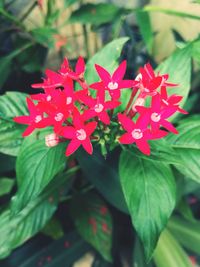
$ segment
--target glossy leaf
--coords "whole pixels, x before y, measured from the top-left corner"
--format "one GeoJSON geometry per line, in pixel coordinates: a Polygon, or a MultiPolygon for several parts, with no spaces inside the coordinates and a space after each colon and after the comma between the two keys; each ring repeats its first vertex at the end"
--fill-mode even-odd
{"type": "Polygon", "coordinates": [[[182,245],[189,250],[194,252],[195,253],[200,254],[200,222],[198,221],[190,221],[183,218],[181,217],[175,216],[171,218],[168,224],[168,228],[182,245]]]}
{"type": "Polygon", "coordinates": [[[64,236],[64,232],[61,222],[55,217],[53,217],[45,226],[42,230],[42,233],[56,240],[62,238],[64,236]]]}
{"type": "MultiPolygon", "coordinates": [[[[9,208],[3,212],[0,216],[0,237],[1,235],[0,244],[0,259],[4,258],[9,255],[12,250],[22,244],[35,234],[42,229],[52,216],[56,209],[59,198],[59,190],[65,188],[70,188],[71,184],[70,178],[73,174],[74,170],[69,170],[65,176],[55,178],[47,188],[36,198],[26,203],[26,206],[13,214],[9,208]]],[[[17,201],[16,196],[12,197],[12,206],[17,201]]]]}
{"type": "Polygon", "coordinates": [[[162,234],[160,238],[156,249],[153,257],[157,267],[179,267],[177,266],[186,267],[192,267],[192,265],[187,255],[179,244],[168,230],[165,230],[162,234]]]}
{"type": "Polygon", "coordinates": [[[132,222],[143,244],[146,258],[149,261],[155,248],[160,234],[165,227],[170,216],[175,206],[176,196],[176,190],[174,178],[170,166],[163,163],[151,162],[147,160],[138,158],[129,152],[127,151],[123,151],[120,158],[119,166],[119,170],[122,187],[132,220],[132,222]]]}
{"type": "Polygon", "coordinates": [[[0,122],[0,152],[8,155],[17,156],[23,140],[22,134],[25,129],[24,126],[17,124],[11,121],[6,121],[8,120],[1,119],[0,122]]]}
{"type": "Polygon", "coordinates": [[[191,78],[191,63],[192,47],[193,46],[189,45],[185,47],[185,48],[177,50],[168,58],[158,66],[157,71],[158,71],[162,74],[169,74],[169,81],[175,83],[177,83],[179,86],[172,88],[168,90],[169,94],[175,94],[183,96],[183,99],[181,103],[181,106],[183,106],[187,99],[190,90],[191,78]]]}
{"type": "Polygon", "coordinates": [[[168,141],[181,159],[184,165],[180,166],[176,165],[176,168],[182,173],[189,178],[193,179],[199,183],[200,181],[200,168],[199,164],[200,158],[200,142],[199,138],[200,134],[200,121],[199,116],[193,116],[181,121],[180,121],[179,125],[177,128],[179,132],[179,135],[170,135],[167,137],[167,141],[168,141]]]}
{"type": "Polygon", "coordinates": [[[112,21],[123,13],[127,14],[126,13],[127,11],[113,4],[109,3],[104,3],[92,4],[88,3],[90,4],[81,5],[79,9],[75,10],[71,15],[68,21],[68,23],[79,23],[86,24],[99,25],[112,22],[112,21]]]}
{"type": "Polygon", "coordinates": [[[15,181],[12,179],[11,179],[4,177],[2,178],[1,176],[0,181],[0,197],[9,193],[10,193],[14,185],[15,181]]]}
{"type": "Polygon", "coordinates": [[[15,211],[21,209],[32,199],[36,198],[43,190],[47,186],[54,176],[64,169],[66,162],[66,158],[65,154],[66,144],[61,142],[58,146],[50,148],[45,145],[44,136],[45,132],[36,132],[30,136],[25,139],[21,147],[17,160],[16,166],[16,170],[18,186],[18,192],[17,192],[15,205],[12,210],[15,211]]]}
{"type": "Polygon", "coordinates": [[[101,254],[104,259],[108,261],[112,261],[111,248],[112,250],[112,222],[111,215],[106,205],[102,199],[97,195],[93,193],[88,193],[87,195],[77,196],[74,198],[71,204],[70,211],[76,227],[81,236],[95,248],[101,254]]]}
{"type": "Polygon", "coordinates": [[[109,157],[106,159],[96,150],[94,151],[92,156],[90,156],[83,151],[84,150],[79,150],[77,154],[77,159],[80,165],[81,169],[85,175],[85,176],[97,189],[106,199],[108,201],[114,206],[124,212],[128,212],[127,208],[123,194],[119,178],[118,169],[118,153],[111,153],[109,157]]]}

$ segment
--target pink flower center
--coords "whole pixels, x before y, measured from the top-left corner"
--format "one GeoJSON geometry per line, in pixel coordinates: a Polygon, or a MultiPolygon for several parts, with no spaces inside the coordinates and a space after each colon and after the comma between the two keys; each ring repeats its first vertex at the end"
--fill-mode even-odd
{"type": "Polygon", "coordinates": [[[102,104],[96,104],[94,107],[95,112],[99,113],[102,112],[102,111],[104,107],[102,104]]]}
{"type": "Polygon", "coordinates": [[[36,122],[34,123],[38,123],[42,120],[42,116],[40,115],[38,115],[36,116],[34,121],[36,122]]]}
{"type": "Polygon", "coordinates": [[[114,90],[118,88],[118,83],[116,82],[112,83],[114,82],[109,82],[108,87],[110,90],[114,90]]]}
{"type": "Polygon", "coordinates": [[[134,129],[131,134],[133,135],[131,136],[135,139],[141,139],[143,136],[143,134],[141,130],[139,129],[134,129]]]}
{"type": "Polygon", "coordinates": [[[153,114],[152,112],[151,119],[151,120],[155,122],[159,122],[161,118],[161,115],[155,112],[153,114]]]}
{"type": "Polygon", "coordinates": [[[72,97],[67,97],[66,100],[66,104],[68,105],[72,103],[72,97]]]}
{"type": "Polygon", "coordinates": [[[144,88],[144,92],[148,93],[149,92],[151,91],[147,88],[144,88]]]}
{"type": "Polygon", "coordinates": [[[84,129],[80,129],[76,131],[76,135],[77,139],[81,141],[85,140],[87,136],[85,130],[84,129]]]}
{"type": "Polygon", "coordinates": [[[55,117],[54,118],[57,122],[62,120],[64,116],[62,113],[57,113],[55,117]]]}
{"type": "Polygon", "coordinates": [[[49,94],[46,98],[46,99],[48,102],[51,101],[52,98],[49,94]]]}

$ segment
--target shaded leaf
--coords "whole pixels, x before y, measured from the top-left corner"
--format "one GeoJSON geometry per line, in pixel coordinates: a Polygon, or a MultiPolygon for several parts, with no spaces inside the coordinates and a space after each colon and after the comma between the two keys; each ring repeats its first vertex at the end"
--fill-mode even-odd
{"type": "Polygon", "coordinates": [[[6,195],[6,194],[10,193],[14,185],[15,181],[13,179],[1,177],[0,180],[0,196],[6,195]]]}
{"type": "Polygon", "coordinates": [[[62,226],[59,220],[55,217],[53,217],[45,226],[42,230],[42,234],[43,233],[48,236],[49,236],[54,239],[56,240],[62,238],[64,235],[64,231],[62,226]]]}

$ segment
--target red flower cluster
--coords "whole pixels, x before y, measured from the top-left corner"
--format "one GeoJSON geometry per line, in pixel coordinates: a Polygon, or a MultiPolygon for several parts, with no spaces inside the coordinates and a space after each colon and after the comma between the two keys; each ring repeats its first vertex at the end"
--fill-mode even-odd
{"type": "Polygon", "coordinates": [[[126,69],[126,61],[122,62],[112,75],[105,69],[101,66],[95,65],[96,70],[101,80],[88,86],[84,78],[85,66],[83,58],[79,57],[74,72],[71,68],[67,59],[65,59],[58,73],[47,69],[42,83],[32,85],[33,88],[42,88],[45,92],[32,95],[27,100],[27,104],[30,115],[15,117],[14,121],[24,124],[29,124],[22,136],[30,135],[35,129],[49,126],[53,126],[54,133],[46,137],[46,146],[56,146],[59,141],[67,139],[71,140],[66,151],[66,155],[69,156],[81,146],[91,155],[93,150],[91,140],[93,139],[100,143],[100,135],[91,136],[94,132],[103,131],[113,122],[119,121],[110,126],[117,127],[120,132],[122,131],[121,125],[126,132],[117,140],[123,144],[131,144],[136,143],[137,147],[145,154],[150,155],[150,148],[147,141],[164,137],[170,132],[177,134],[178,132],[174,127],[167,119],[176,112],[188,113],[180,108],[178,104],[183,97],[176,95],[168,96],[166,86],[177,86],[167,82],[169,75],[156,75],[149,63],[144,66],[144,68],[140,68],[140,72],[135,80],[125,80],[124,77],[126,69]],[[123,114],[113,115],[113,111],[122,103],[120,102],[121,90],[131,88],[132,92],[129,102],[123,114]],[[151,103],[150,107],[145,107],[146,98],[151,97],[151,103]],[[81,89],[74,91],[74,83],[79,83],[81,89]],[[90,96],[91,89],[95,89],[96,95],[95,97],[90,96]]]}

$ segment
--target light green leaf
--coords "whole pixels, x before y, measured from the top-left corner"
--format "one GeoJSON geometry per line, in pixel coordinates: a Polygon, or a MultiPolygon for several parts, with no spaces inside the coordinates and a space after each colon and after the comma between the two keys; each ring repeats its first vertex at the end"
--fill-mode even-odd
{"type": "Polygon", "coordinates": [[[75,10],[71,15],[68,21],[68,23],[80,23],[85,24],[100,25],[102,24],[111,22],[123,13],[126,14],[127,12],[126,10],[119,7],[113,4],[109,3],[104,3],[94,4],[88,3],[90,4],[81,5],[79,9],[75,10]]]}
{"type": "Polygon", "coordinates": [[[1,96],[0,97],[0,118],[4,118],[7,119],[12,118],[16,116],[25,115],[27,114],[26,99],[27,95],[23,93],[15,92],[7,92],[7,93],[1,96]]]}
{"type": "Polygon", "coordinates": [[[155,248],[160,234],[165,227],[170,216],[175,206],[176,196],[176,188],[174,179],[170,166],[165,164],[147,160],[135,157],[133,154],[127,151],[123,151],[120,158],[119,169],[120,176],[122,187],[132,220],[132,222],[143,244],[146,258],[149,261],[155,248]]]}
{"type": "Polygon", "coordinates": [[[177,128],[180,134],[176,135],[169,135],[167,138],[168,143],[170,144],[179,156],[183,163],[182,167],[177,165],[175,167],[182,173],[189,178],[193,179],[194,180],[199,183],[200,181],[200,164],[199,166],[200,158],[200,142],[199,138],[200,134],[200,119],[198,115],[197,116],[193,116],[181,121],[180,122],[178,127],[177,128]]]}
{"type": "Polygon", "coordinates": [[[187,255],[172,235],[168,230],[165,230],[162,234],[160,238],[156,249],[153,257],[157,267],[179,267],[177,266],[184,267],[192,267],[192,265],[187,255]]]}
{"type": "MultiPolygon", "coordinates": [[[[169,74],[169,82],[176,83],[179,85],[173,89],[169,89],[168,92],[170,94],[175,94],[183,96],[183,99],[181,103],[181,106],[183,106],[187,99],[190,90],[191,78],[191,61],[192,47],[193,46],[189,45],[185,47],[186,48],[176,50],[172,55],[159,65],[157,69],[156,70],[160,72],[162,74],[169,74]]],[[[175,116],[171,117],[174,118],[175,116]]]]}
{"type": "MultiPolygon", "coordinates": [[[[74,170],[72,169],[67,172],[65,176],[56,177],[46,189],[36,198],[27,202],[25,207],[20,210],[13,215],[10,209],[8,209],[0,215],[0,259],[7,257],[14,248],[18,247],[43,228],[52,216],[56,209],[59,198],[59,194],[60,190],[64,188],[69,190],[71,185],[70,177],[74,174],[74,170]]],[[[16,197],[12,197],[12,204],[16,201],[16,197]]]]}
{"type": "Polygon", "coordinates": [[[200,254],[200,222],[198,221],[190,221],[183,218],[181,217],[175,216],[171,218],[168,224],[168,228],[182,245],[189,250],[194,252],[195,253],[200,254]]]}
{"type": "Polygon", "coordinates": [[[40,194],[53,178],[57,174],[64,169],[66,162],[66,158],[65,153],[66,143],[61,143],[55,147],[50,148],[45,145],[44,136],[47,131],[42,132],[37,132],[26,138],[23,143],[20,150],[17,160],[16,166],[16,170],[18,186],[18,191],[16,197],[15,205],[16,206],[12,207],[14,212],[26,206],[26,203],[35,198],[40,194]]]}
{"type": "Polygon", "coordinates": [[[73,200],[70,207],[70,211],[75,224],[78,231],[83,238],[93,246],[94,246],[104,259],[108,261],[112,261],[111,248],[112,250],[112,222],[111,215],[104,201],[97,195],[93,193],[89,193],[86,195],[76,196],[73,200]]]}
{"type": "Polygon", "coordinates": [[[151,25],[150,17],[148,13],[146,12],[136,12],[136,18],[140,31],[141,34],[146,45],[148,53],[150,54],[152,53],[153,43],[153,33],[151,25]]]}
{"type": "Polygon", "coordinates": [[[6,195],[6,194],[10,193],[14,185],[15,181],[13,179],[1,177],[0,180],[0,196],[6,195]]]}

